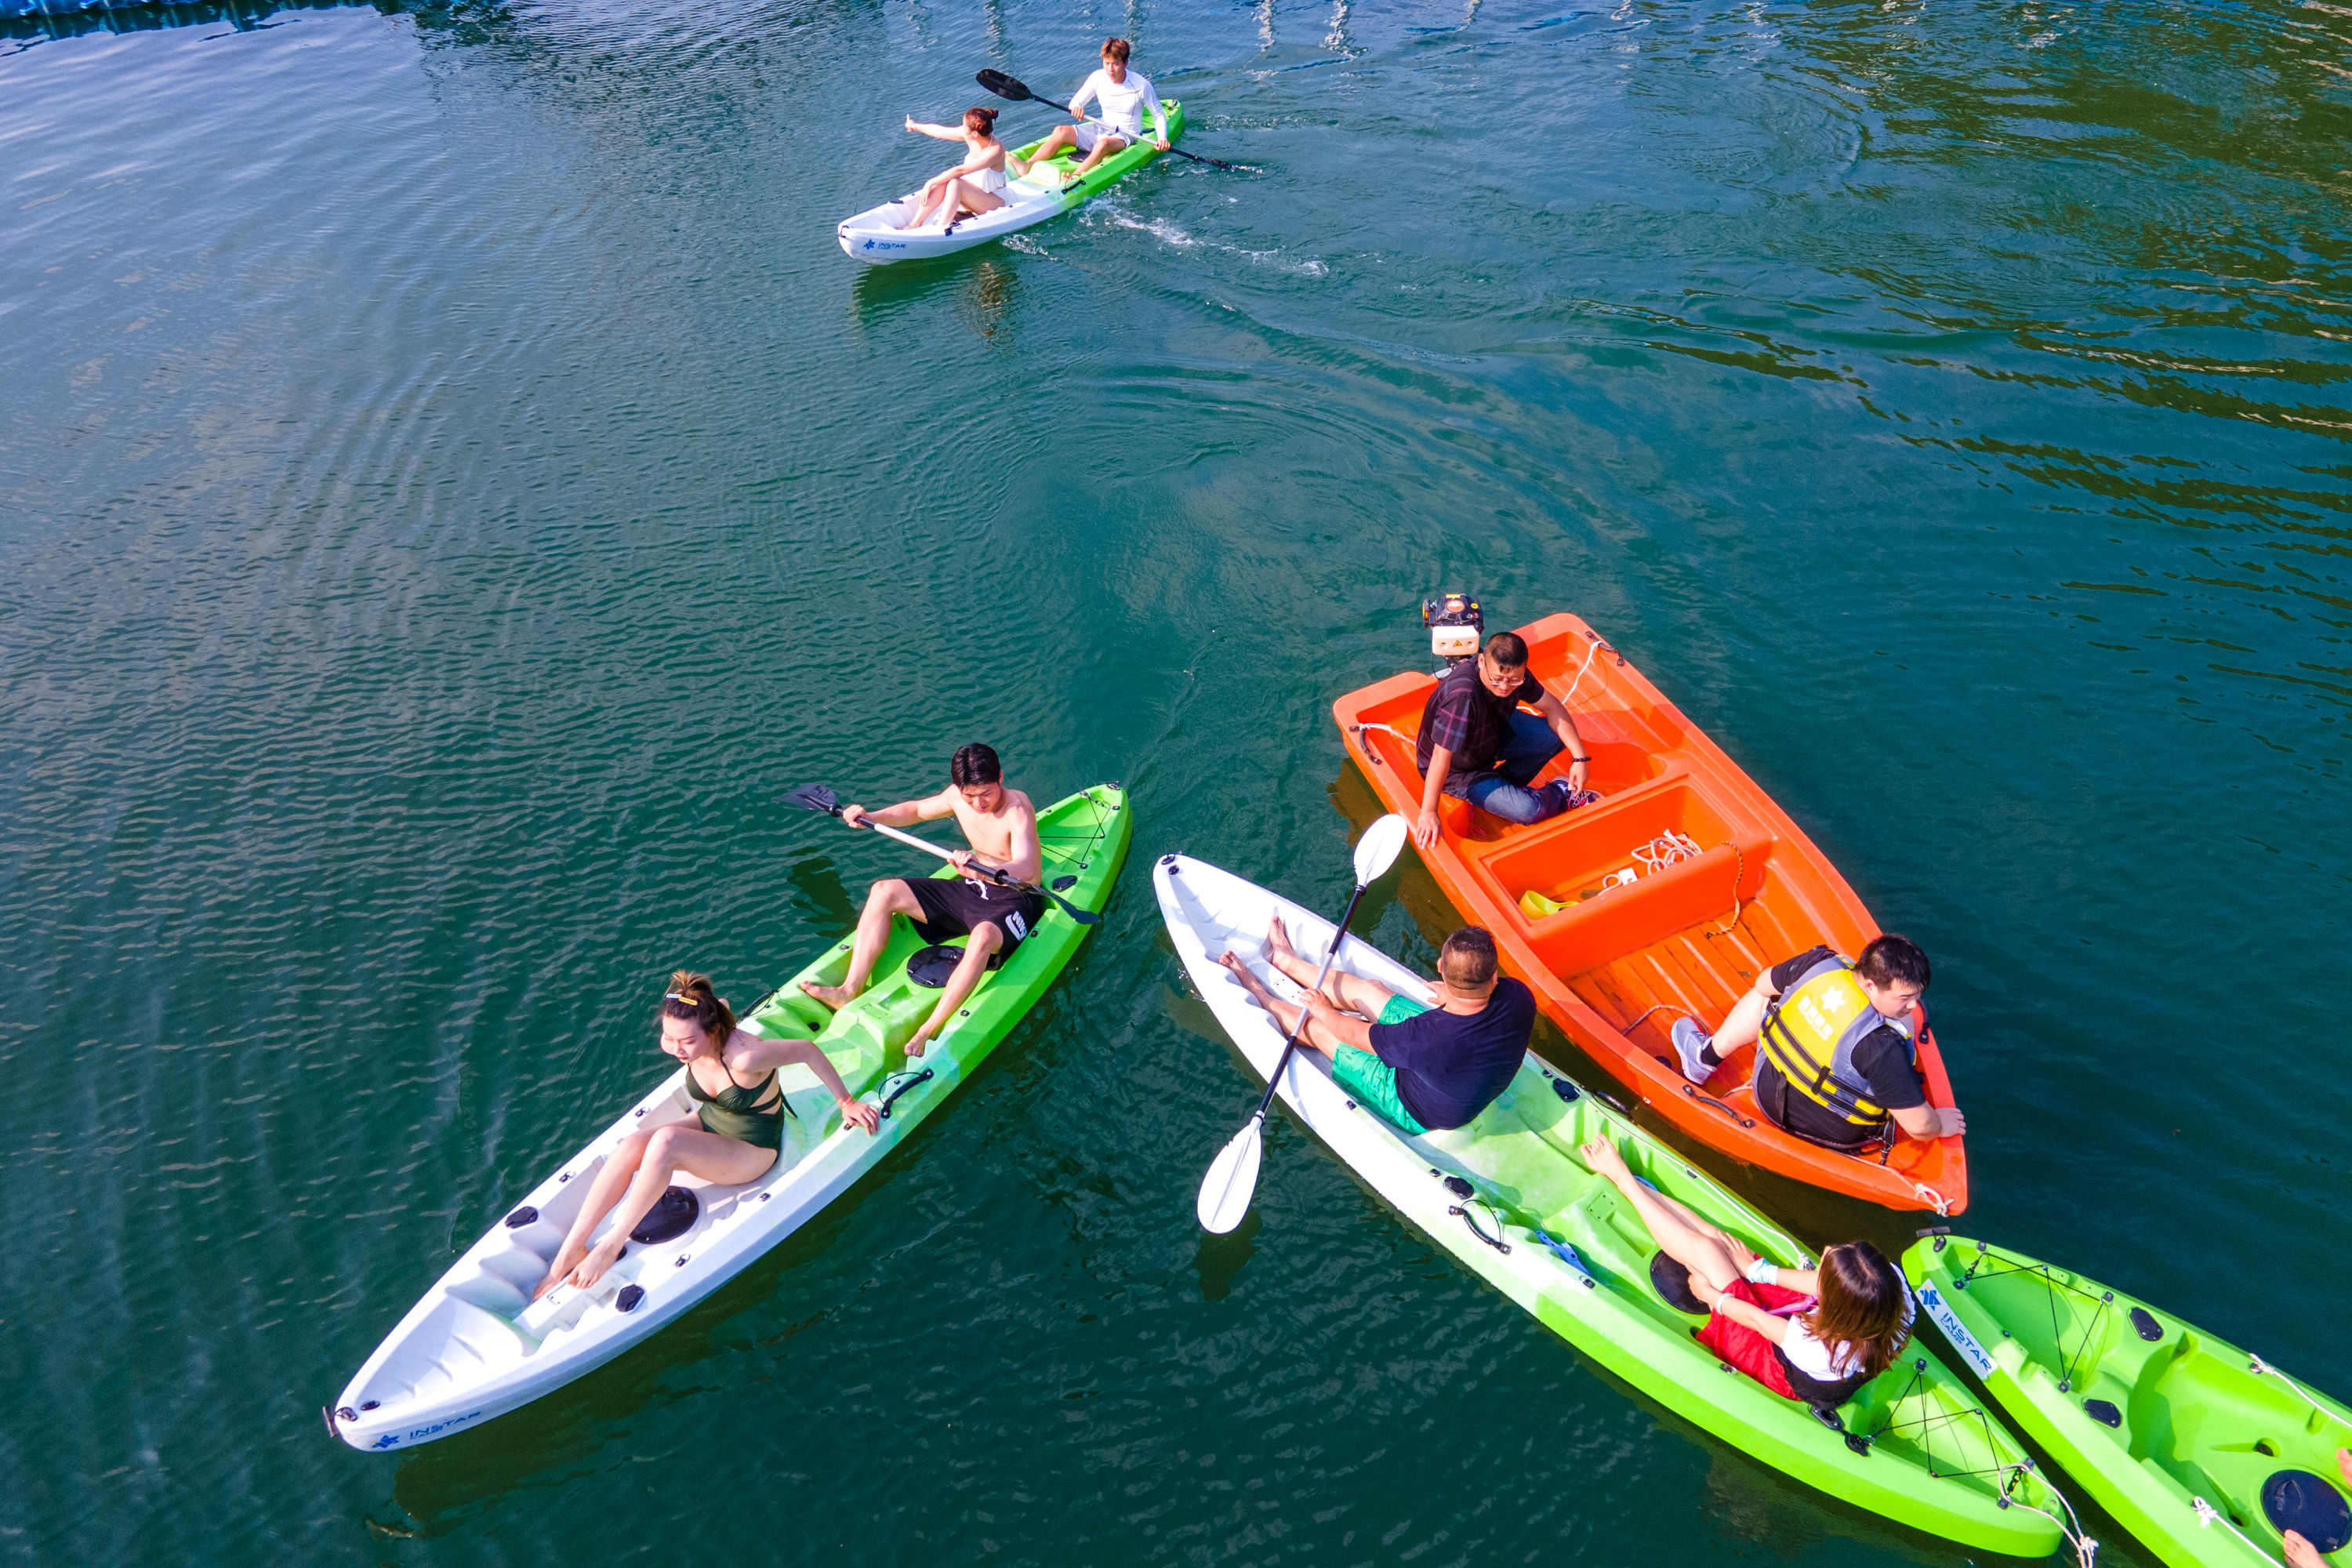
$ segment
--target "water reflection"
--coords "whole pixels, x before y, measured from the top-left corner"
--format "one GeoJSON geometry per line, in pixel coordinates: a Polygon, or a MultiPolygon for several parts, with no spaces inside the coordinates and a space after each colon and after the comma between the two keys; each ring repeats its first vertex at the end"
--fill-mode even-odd
{"type": "Polygon", "coordinates": [[[946,298],[952,300],[957,319],[976,337],[992,348],[1011,352],[1016,345],[1013,316],[1021,295],[1020,265],[996,247],[935,259],[878,267],[860,266],[850,291],[851,314],[861,328],[877,328],[902,311],[946,298]]]}

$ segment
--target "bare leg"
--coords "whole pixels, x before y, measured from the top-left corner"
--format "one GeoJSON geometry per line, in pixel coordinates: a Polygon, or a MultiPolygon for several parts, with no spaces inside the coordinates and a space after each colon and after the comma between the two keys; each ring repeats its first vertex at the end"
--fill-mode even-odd
{"type": "MultiPolygon", "coordinates": [[[[1322,987],[1323,994],[1339,1008],[1358,1013],[1366,1018],[1378,1019],[1389,1000],[1397,994],[1380,984],[1334,968],[1322,987]]],[[[1308,963],[1293,950],[1279,913],[1271,917],[1266,936],[1266,957],[1273,966],[1302,986],[1313,986],[1319,963],[1308,963]]]]}
{"type": "Polygon", "coordinates": [[[850,965],[842,985],[831,987],[803,981],[802,987],[807,994],[836,1011],[856,999],[866,987],[877,961],[890,939],[893,915],[919,916],[921,907],[903,879],[888,879],[873,883],[857,928],[850,965]]]}
{"type": "Polygon", "coordinates": [[[730,1185],[755,1180],[773,1164],[778,1152],[685,1124],[670,1124],[648,1133],[635,1177],[616,1209],[604,1238],[572,1269],[563,1281],[581,1289],[592,1288],[619,1258],[630,1234],[665,1194],[676,1171],[682,1169],[713,1182],[730,1185]]]}
{"type": "Polygon", "coordinates": [[[1072,175],[1073,181],[1082,177],[1104,159],[1126,148],[1129,143],[1125,138],[1106,134],[1098,139],[1093,151],[1088,153],[1072,175]]]}
{"type": "MultiPolygon", "coordinates": [[[[1268,1012],[1286,1037],[1296,1027],[1304,1010],[1302,1005],[1286,1003],[1276,996],[1248,968],[1239,955],[1229,952],[1222,956],[1218,962],[1242,983],[1259,1005],[1268,1012]]],[[[1310,1020],[1299,1038],[1300,1045],[1331,1057],[1345,1041],[1339,1040],[1310,1020]]]]}
{"type": "Polygon", "coordinates": [[[532,1293],[535,1300],[562,1280],[587,1256],[587,1239],[625,1189],[636,1173],[649,1142],[659,1129],[634,1133],[621,1142],[599,1169],[582,1207],[544,1278],[532,1293]]]}
{"type": "Polygon", "coordinates": [[[1719,1060],[1727,1060],[1738,1050],[1755,1042],[1759,1036],[1768,1001],[1751,990],[1744,994],[1727,1014],[1712,1037],[1711,1047],[1719,1060]]]}
{"type": "Polygon", "coordinates": [[[1741,1277],[1741,1268],[1719,1230],[1696,1228],[1685,1218],[1689,1211],[1654,1193],[1635,1179],[1613,1142],[1605,1137],[1585,1143],[1580,1151],[1589,1166],[1612,1183],[1633,1205],[1661,1250],[1685,1266],[1696,1279],[1703,1280],[1719,1294],[1741,1277]]]}
{"type": "Polygon", "coordinates": [[[906,1054],[910,1059],[921,1056],[929,1041],[943,1029],[986,971],[991,956],[1003,946],[1003,931],[992,921],[983,921],[971,932],[963,956],[951,974],[932,1014],[907,1044],[906,1054]]]}
{"type": "Polygon", "coordinates": [[[1076,146],[1075,128],[1067,125],[1056,126],[1040,144],[1036,152],[1030,156],[1028,161],[1034,165],[1052,159],[1064,150],[1076,146]]]}
{"type": "Polygon", "coordinates": [[[937,176],[926,184],[908,222],[898,226],[901,231],[920,226],[926,221],[926,216],[945,195],[949,185],[954,183],[942,176],[937,176]]]}
{"type": "Polygon", "coordinates": [[[936,216],[943,228],[951,227],[963,216],[961,210],[966,201],[966,189],[962,179],[950,179],[945,188],[936,216]]]}

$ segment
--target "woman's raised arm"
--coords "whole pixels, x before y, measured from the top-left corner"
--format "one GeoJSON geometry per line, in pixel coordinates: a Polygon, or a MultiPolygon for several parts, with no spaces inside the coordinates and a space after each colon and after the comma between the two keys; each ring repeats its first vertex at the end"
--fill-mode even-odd
{"type": "Polygon", "coordinates": [[[814,1041],[794,1037],[767,1038],[740,1029],[729,1050],[727,1063],[731,1072],[752,1072],[795,1064],[808,1066],[837,1102],[845,1122],[856,1125],[871,1135],[878,1129],[879,1116],[877,1108],[853,1098],[836,1069],[814,1041]]]}
{"type": "Polygon", "coordinates": [[[923,134],[938,140],[957,141],[964,140],[961,129],[914,121],[910,115],[906,118],[905,128],[908,132],[923,134]]]}

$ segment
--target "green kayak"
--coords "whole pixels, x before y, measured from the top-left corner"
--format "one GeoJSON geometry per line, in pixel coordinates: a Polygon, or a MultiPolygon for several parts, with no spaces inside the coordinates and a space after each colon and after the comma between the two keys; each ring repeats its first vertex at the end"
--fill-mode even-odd
{"type": "Polygon", "coordinates": [[[2284,1550],[2280,1519],[2324,1550],[2342,1547],[2352,1523],[2337,1479],[2336,1449],[2352,1444],[2352,1411],[2283,1375],[2262,1360],[2111,1288],[1986,1242],[1939,1236],[1913,1246],[1903,1259],[1924,1309],[2002,1407],[2108,1511],[2173,1567],[2273,1563],[2284,1550]]]}
{"type": "MultiPolygon", "coordinates": [[[[1300,1050],[1282,1071],[1281,1099],[1370,1187],[1458,1260],[1612,1373],[1748,1456],[1855,1506],[1972,1547],[2019,1556],[2046,1556],[2060,1544],[2063,1506],[2007,1427],[1917,1340],[1828,1421],[1721,1363],[1694,1338],[1705,1317],[1683,1314],[1658,1294],[1649,1272],[1657,1249],[1632,1206],[1580,1157],[1580,1145],[1602,1135],[1615,1140],[1634,1174],[1781,1265],[1811,1265],[1800,1243],[1664,1145],[1528,1053],[1511,1086],[1469,1126],[1411,1137],[1358,1102],[1330,1077],[1325,1058],[1300,1050]]],[[[1331,922],[1219,868],[1173,854],[1155,865],[1154,886],[1177,955],[1229,1037],[1260,1077],[1276,1070],[1283,1042],[1270,1017],[1215,960],[1229,948],[1256,960],[1270,915],[1280,913],[1299,952],[1319,954],[1332,939],[1331,922]]],[[[1340,951],[1338,967],[1412,995],[1423,982],[1352,935],[1340,951]]]]}

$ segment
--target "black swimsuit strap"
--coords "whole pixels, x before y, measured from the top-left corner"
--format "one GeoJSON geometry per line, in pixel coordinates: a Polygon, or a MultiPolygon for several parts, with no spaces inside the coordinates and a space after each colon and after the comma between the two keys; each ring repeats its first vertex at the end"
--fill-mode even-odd
{"type": "Polygon", "coordinates": [[[761,1104],[760,1100],[769,1088],[777,1084],[777,1073],[773,1071],[759,1084],[746,1088],[730,1080],[728,1089],[715,1095],[706,1091],[694,1073],[689,1068],[688,1075],[689,1097],[696,1100],[714,1104],[721,1110],[740,1114],[776,1114],[783,1105],[782,1094],[775,1102],[761,1104]]]}

